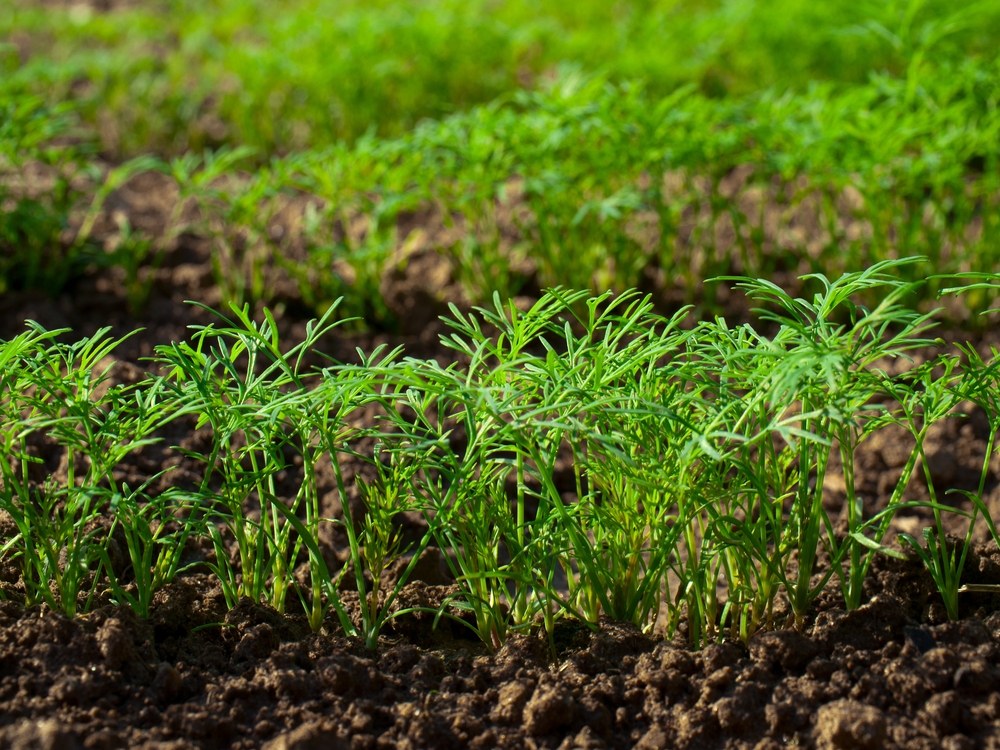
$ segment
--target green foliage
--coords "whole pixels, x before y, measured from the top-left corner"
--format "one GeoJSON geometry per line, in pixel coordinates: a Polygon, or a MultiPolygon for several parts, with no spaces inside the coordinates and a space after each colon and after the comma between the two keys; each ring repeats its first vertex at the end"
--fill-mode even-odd
{"type": "Polygon", "coordinates": [[[143,492],[152,479],[134,492],[124,482],[120,492],[112,493],[107,509],[114,521],[109,532],[109,537],[119,530],[124,539],[133,578],[131,585],[123,586],[114,570],[114,565],[107,550],[99,545],[97,551],[108,575],[108,584],[117,600],[128,604],[139,617],[149,618],[154,593],[171,581],[188,566],[181,566],[181,559],[187,540],[205,535],[205,527],[200,512],[198,498],[183,492],[169,489],[153,499],[143,492]]]}
{"type": "Polygon", "coordinates": [[[86,149],[57,142],[73,135],[76,123],[75,110],[68,105],[47,106],[40,97],[20,94],[0,87],[0,292],[13,288],[35,287],[57,292],[80,271],[81,253],[79,247],[66,247],[60,234],[66,227],[68,214],[79,198],[79,192],[72,187],[71,180],[85,165],[86,149]]]}
{"type": "Polygon", "coordinates": [[[171,1],[97,13],[84,4],[60,11],[0,0],[0,291],[34,287],[56,295],[91,265],[121,269],[130,311],[140,314],[166,251],[185,232],[207,239],[221,300],[235,315],[156,349],[166,373],[133,386],[109,385],[107,330],[72,345],[36,326],[0,347],[0,507],[18,529],[0,548],[21,565],[25,600],[75,613],[103,597],[148,615],[154,592],[181,572],[181,553],[191,537],[210,540],[208,561],[231,607],[246,596],[284,611],[290,593],[298,598],[317,632],[332,613],[343,630],[375,647],[422,552],[432,543],[443,549],[460,591],[435,613],[470,626],[492,650],[541,622],[549,636],[561,616],[595,625],[602,614],[651,630],[661,610],[671,635],[683,625],[695,645],[775,626],[774,602],[784,596],[799,627],[825,584],[838,580],[848,610],[859,606],[874,553],[904,554],[883,541],[913,482],[926,482],[935,526],[900,538],[929,567],[951,618],[958,617],[964,564],[980,516],[999,538],[982,496],[1000,421],[996,352],[985,360],[972,347],[890,376],[883,363],[927,344],[933,315],[914,312],[944,291],[961,291],[967,318],[996,298],[1000,237],[1000,7],[996,3],[659,0],[619,3],[291,0],[277,12],[265,0],[171,1]],[[417,248],[442,256],[475,312],[453,309],[445,342],[459,357],[448,367],[378,349],[356,366],[310,367],[325,334],[339,322],[394,326],[383,282],[417,248]],[[984,410],[991,432],[971,513],[943,504],[923,453],[928,430],[968,400],[984,410]],[[206,442],[184,452],[203,469],[195,488],[131,487],[115,478],[118,467],[179,416],[195,415],[206,442]],[[151,169],[170,175],[179,195],[162,237],[146,237],[119,216],[117,236],[94,237],[108,199],[136,175],[151,169]],[[886,508],[868,516],[854,488],[854,455],[860,445],[890,424],[916,440],[886,508]],[[273,315],[253,319],[250,306],[270,303],[283,273],[320,316],[297,347],[284,347],[273,315]],[[718,290],[733,274],[774,334],[703,315],[720,310],[718,290]],[[838,464],[846,482],[844,524],[823,507],[824,477],[838,464]],[[407,548],[394,525],[401,512],[423,514],[428,530],[407,548]],[[321,518],[320,477],[331,467],[342,517],[321,518]],[[332,571],[321,544],[334,532],[347,537],[348,563],[332,571]],[[637,287],[691,305],[664,319],[637,287]],[[439,218],[443,231],[427,236],[403,233],[415,214],[439,218]],[[944,513],[970,517],[965,544],[945,537],[944,513]],[[528,285],[551,289],[525,311],[513,299],[528,285]],[[358,609],[346,607],[339,590],[348,579],[358,591],[358,609]],[[791,292],[766,279],[789,272],[800,277],[791,292]],[[954,289],[932,271],[972,280],[954,289]],[[703,320],[690,331],[680,325],[689,313],[703,320]]]}
{"type": "MultiPolygon", "coordinates": [[[[394,324],[381,284],[388,270],[405,265],[409,236],[400,232],[415,211],[439,217],[447,230],[420,240],[449,261],[454,279],[473,303],[514,296],[527,283],[602,291],[646,288],[715,310],[717,287],[703,280],[732,272],[769,278],[774,272],[808,270],[833,276],[889,258],[922,254],[928,264],[906,267],[909,281],[924,278],[929,271],[992,271],[998,259],[999,69],[990,44],[1000,23],[992,4],[967,3],[953,9],[938,2],[859,4],[743,3],[600,5],[437,3],[338,4],[301,0],[274,14],[253,0],[198,7],[175,0],[166,19],[151,5],[99,15],[82,9],[51,15],[13,4],[1,30],[58,35],[50,53],[19,63],[8,53],[9,77],[0,96],[0,245],[0,283],[58,291],[92,261],[122,267],[132,310],[141,311],[161,252],[184,231],[207,237],[224,303],[269,302],[280,273],[293,279],[303,300],[320,314],[343,296],[342,313],[385,327],[394,324]],[[177,182],[180,199],[162,238],[142,237],[120,222],[120,236],[101,252],[89,236],[106,197],[140,169],[161,169],[177,182]],[[117,132],[139,140],[122,151],[159,150],[167,163],[143,157],[106,172],[86,162],[98,133],[67,146],[79,115],[94,120],[99,101],[102,123],[125,117],[117,132]],[[652,43],[655,28],[697,45],[701,55],[645,55],[675,77],[630,63],[636,38],[652,43]],[[40,196],[16,186],[39,164],[50,164],[55,185],[40,196]],[[526,89],[516,83],[520,56],[537,47],[528,69],[549,71],[526,89]],[[278,215],[292,205],[306,205],[295,233],[277,231],[278,215]],[[97,81],[70,108],[57,82],[97,81]],[[215,139],[197,135],[209,121],[229,132],[215,139]],[[705,94],[725,77],[731,96],[705,94]],[[146,35],[161,44],[156,52],[138,52],[146,35]],[[693,59],[705,68],[687,73],[680,61],[693,59]],[[163,116],[171,123],[140,125],[139,120],[163,116]],[[107,107],[135,108],[133,115],[107,113],[107,107]],[[491,79],[480,74],[491,65],[504,72],[491,79]],[[142,76],[124,62],[141,58],[142,76]]],[[[984,305],[992,289],[968,294],[969,309],[984,305]]]]}
{"type": "Polygon", "coordinates": [[[154,270],[162,256],[163,244],[154,249],[152,239],[135,234],[124,218],[116,248],[106,253],[89,241],[91,233],[108,197],[136,174],[162,167],[159,161],[149,156],[140,156],[103,172],[93,161],[94,145],[88,134],[79,127],[77,108],[67,103],[49,107],[40,97],[0,86],[0,291],[35,288],[56,296],[91,264],[122,268],[125,272],[128,303],[133,312],[140,312],[148,295],[154,270]],[[83,212],[75,226],[70,221],[72,213],[83,212]]]}
{"type": "MultiPolygon", "coordinates": [[[[19,535],[4,542],[4,552],[20,559],[27,604],[44,602],[72,617],[78,610],[80,596],[99,563],[109,561],[105,547],[109,537],[99,523],[107,507],[115,508],[122,500],[132,506],[134,516],[140,516],[133,494],[124,487],[117,493],[114,470],[129,454],[155,441],[153,433],[173,417],[176,404],[157,387],[106,386],[109,370],[106,358],[120,342],[107,338],[108,328],[72,345],[53,342],[62,331],[47,332],[32,323],[27,333],[3,345],[1,403],[3,426],[0,471],[3,480],[0,505],[16,525],[19,535]],[[32,446],[46,446],[65,462],[65,473],[33,472],[33,465],[45,463],[32,446]]],[[[176,573],[176,566],[158,557],[159,575],[149,582],[137,576],[143,601],[134,603],[138,611],[147,611],[153,585],[161,585],[176,573]]]]}
{"type": "MultiPolygon", "coordinates": [[[[416,210],[439,215],[450,231],[426,238],[430,250],[444,256],[467,297],[476,303],[515,295],[531,276],[541,286],[562,285],[599,292],[645,286],[715,309],[718,285],[704,280],[734,272],[766,277],[785,269],[806,268],[832,277],[889,258],[921,254],[928,260],[898,268],[908,281],[924,279],[931,270],[989,272],[998,259],[1000,132],[1000,68],[969,63],[928,76],[914,97],[906,79],[881,78],[844,90],[818,85],[801,95],[766,93],[739,100],[714,101],[686,89],[658,99],[637,85],[612,86],[602,79],[570,73],[542,91],[527,93],[436,122],[424,122],[400,140],[360,139],[357,143],[275,159],[252,173],[242,172],[254,155],[247,148],[225,149],[144,165],[169,171],[181,194],[160,247],[185,231],[210,239],[215,277],[226,302],[267,302],[278,270],[296,282],[303,299],[321,313],[343,295],[343,311],[377,325],[393,325],[381,284],[388,269],[406,262],[405,246],[415,238],[398,230],[416,210]],[[298,233],[277,231],[276,216],[295,203],[301,214],[298,233]]],[[[980,306],[996,292],[986,285],[966,296],[970,307],[980,306]]],[[[137,245],[121,241],[121,264],[134,270],[137,245]]],[[[932,298],[939,281],[918,289],[932,298]]],[[[136,300],[141,300],[142,286],[133,280],[136,300]]]]}
{"type": "MultiPolygon", "coordinates": [[[[198,413],[198,427],[211,427],[212,438],[208,452],[185,451],[206,467],[197,494],[212,508],[213,518],[222,527],[208,525],[217,556],[212,566],[221,581],[227,601],[233,607],[242,596],[259,601],[265,596],[270,605],[283,613],[288,590],[295,585],[291,575],[301,543],[295,543],[285,514],[274,507],[278,502],[275,475],[285,467],[282,445],[292,439],[295,414],[287,410],[285,392],[290,388],[303,389],[305,374],[300,372],[303,354],[332,326],[325,319],[310,328],[306,340],[286,353],[280,350],[277,327],[270,313],[260,326],[249,319],[247,309],[232,306],[237,322],[223,318],[224,327],[200,327],[192,343],[178,342],[158,348],[159,361],[171,374],[157,382],[190,411],[198,413]],[[228,540],[235,543],[238,565],[230,558],[228,540]]],[[[317,499],[314,488],[303,485],[292,502],[291,513],[308,504],[312,523],[318,522],[317,499]]]]}
{"type": "Polygon", "coordinates": [[[551,289],[527,311],[501,301],[466,315],[455,308],[443,341],[460,355],[447,367],[379,349],[356,365],[305,366],[333,324],[334,305],[295,347],[284,348],[270,312],[260,324],[233,305],[234,320],[194,329],[191,340],[157,348],[157,360],[167,371],[136,386],[101,388],[109,371],[94,369],[117,345],[103,334],[67,346],[36,326],[0,348],[2,427],[0,506],[18,527],[1,552],[21,561],[27,601],[44,601],[71,615],[105,591],[146,617],[155,591],[179,573],[183,546],[192,537],[210,540],[215,554],[204,563],[218,576],[230,607],[246,596],[284,611],[289,592],[299,597],[316,631],[332,611],[344,631],[375,647],[387,622],[412,610],[395,606],[400,592],[428,544],[444,550],[459,590],[434,613],[470,626],[490,649],[541,621],[550,637],[558,619],[571,616],[595,628],[602,614],[651,630],[664,606],[668,634],[683,625],[696,647],[728,635],[746,640],[761,628],[775,627],[774,600],[786,596],[798,627],[829,580],[838,579],[847,609],[857,608],[874,554],[904,555],[883,542],[895,512],[920,504],[932,510],[935,521],[922,537],[899,536],[929,567],[951,618],[958,618],[962,573],[977,517],[997,531],[982,498],[994,443],[989,440],[971,513],[943,504],[929,468],[924,447],[932,427],[969,400],[984,410],[994,438],[1000,423],[996,402],[997,354],[986,361],[971,347],[889,375],[884,364],[928,344],[934,315],[914,312],[902,304],[914,287],[897,277],[922,258],[906,258],[831,279],[815,274],[799,280],[818,289],[811,299],[796,298],[764,279],[735,278],[776,332],[768,337],[746,325],[732,329],[720,318],[683,330],[684,309],[668,320],[655,314],[648,296],[551,289]],[[136,490],[114,483],[114,468],[171,420],[190,413],[208,430],[200,447],[184,451],[203,466],[198,486],[150,495],[151,480],[136,490]],[[912,434],[914,446],[886,507],[868,514],[854,488],[854,456],[862,443],[892,424],[912,434]],[[846,485],[846,513],[834,518],[823,503],[827,475],[838,462],[846,485]],[[66,456],[66,475],[38,470],[31,446],[43,435],[66,456]],[[332,467],[342,518],[320,517],[320,477],[321,465],[332,467]],[[321,546],[331,527],[347,536],[349,559],[332,572],[321,546]],[[403,547],[397,524],[400,513],[420,513],[428,526],[421,539],[403,547]],[[964,545],[945,536],[944,514],[965,514],[971,521],[964,545]],[[124,540],[131,573],[115,563],[108,544],[113,534],[124,540]],[[347,576],[360,594],[353,616],[338,593],[347,576]],[[930,495],[927,501],[903,501],[920,473],[930,495]],[[874,292],[881,302],[869,309],[856,300],[874,292]],[[400,573],[389,588],[384,579],[389,567],[400,573]],[[360,428],[362,413],[379,415],[360,428]]]}
{"type": "Polygon", "coordinates": [[[918,81],[934,63],[994,55],[1000,32],[1000,13],[992,2],[925,0],[874,2],[783,0],[761,4],[750,0],[634,0],[622,3],[507,0],[420,0],[294,0],[275,5],[267,0],[229,0],[210,4],[178,0],[98,12],[83,5],[55,12],[15,0],[0,2],[0,39],[17,40],[0,60],[13,80],[37,94],[78,101],[89,121],[101,124],[104,147],[125,155],[153,148],[174,153],[242,143],[274,153],[353,140],[373,128],[381,136],[400,136],[425,117],[440,118],[545,79],[557,65],[567,62],[609,75],[613,81],[642,80],[659,96],[691,83],[710,96],[741,95],[767,88],[802,90],[815,79],[861,85],[873,70],[918,81]]]}

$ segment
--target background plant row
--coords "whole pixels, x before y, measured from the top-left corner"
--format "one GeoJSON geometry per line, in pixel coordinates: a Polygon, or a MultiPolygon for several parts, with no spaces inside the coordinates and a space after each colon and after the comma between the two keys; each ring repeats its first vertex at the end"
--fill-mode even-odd
{"type": "MultiPolygon", "coordinates": [[[[0,192],[0,282],[8,287],[36,286],[55,292],[93,262],[125,268],[130,303],[140,309],[161,253],[186,232],[210,238],[216,278],[225,302],[268,301],[278,278],[292,278],[302,299],[319,313],[344,295],[343,311],[379,325],[394,325],[380,284],[388,270],[404,267],[415,249],[445,257],[466,301],[513,297],[525,284],[621,291],[641,286],[713,306],[717,289],[702,280],[729,271],[764,277],[780,270],[838,273],[878,260],[921,253],[928,265],[905,268],[915,280],[935,271],[990,271],[997,265],[1000,68],[969,61],[920,78],[873,77],[867,84],[843,88],[818,84],[801,94],[764,93],[740,99],[711,100],[686,87],[659,98],[637,84],[613,85],[603,78],[570,73],[540,91],[523,92],[439,121],[426,121],[398,140],[364,137],[356,142],[272,159],[255,169],[254,152],[241,147],[174,158],[140,157],[108,172],[92,162],[89,141],[73,142],[75,113],[70,105],[48,106],[41,99],[8,94],[1,103],[0,160],[6,172],[0,192]],[[168,174],[180,192],[162,235],[153,238],[101,213],[105,199],[131,177],[152,168],[168,174]],[[440,232],[405,229],[414,213],[437,217],[440,232]]],[[[981,293],[967,297],[972,310],[987,303],[981,293]]]]}
{"type": "MultiPolygon", "coordinates": [[[[509,633],[572,615],[595,627],[601,613],[651,630],[663,609],[668,634],[684,624],[694,646],[728,635],[747,639],[758,629],[775,626],[775,603],[781,598],[799,628],[827,583],[837,584],[847,609],[859,607],[874,554],[904,555],[883,542],[895,512],[913,506],[905,490],[923,474],[934,519],[921,538],[898,534],[905,548],[923,560],[937,584],[949,617],[958,618],[962,572],[977,521],[998,537],[983,496],[995,481],[989,469],[1000,418],[1000,356],[982,359],[971,345],[908,368],[886,368],[890,361],[929,344],[934,315],[915,313],[903,304],[913,287],[897,278],[917,258],[879,263],[866,271],[807,279],[820,289],[811,299],[793,298],[766,280],[735,279],[778,328],[772,338],[717,318],[687,329],[654,313],[648,297],[550,290],[527,312],[500,302],[469,315],[454,309],[444,341],[462,361],[446,366],[378,348],[357,365],[310,368],[302,364],[334,322],[333,310],[308,326],[304,342],[284,348],[269,312],[257,323],[235,305],[232,318],[194,329],[189,340],[157,347],[158,373],[133,386],[110,384],[108,359],[117,344],[103,332],[69,345],[36,325],[0,347],[0,507],[4,512],[3,563],[19,565],[20,583],[6,594],[60,609],[70,616],[111,598],[148,617],[156,590],[190,567],[212,570],[232,608],[245,595],[284,611],[291,596],[300,600],[315,631],[330,617],[373,647],[385,623],[405,612],[394,601],[428,545],[442,548],[458,588],[434,613],[469,625],[490,649],[501,645],[509,633]],[[923,447],[930,428],[971,405],[983,411],[990,429],[978,488],[950,501],[932,479],[923,447]],[[891,425],[903,428],[915,442],[887,506],[870,514],[854,489],[854,459],[860,445],[891,425]],[[162,439],[163,429],[183,417],[211,436],[175,449],[198,468],[198,480],[171,484],[169,470],[133,487],[121,480],[123,468],[162,439]],[[322,518],[317,476],[332,471],[344,518],[322,518]],[[335,571],[323,546],[330,525],[348,538],[348,561],[335,571]],[[397,521],[401,512],[418,512],[428,525],[421,539],[403,544],[397,521]],[[846,479],[843,509],[824,504],[825,476],[838,469],[846,479]],[[943,516],[955,512],[970,518],[965,541],[946,538],[943,516]],[[43,446],[58,449],[62,470],[46,468],[43,446]],[[351,607],[341,592],[346,578],[362,594],[351,607]],[[867,310],[853,300],[876,291],[881,303],[867,310]],[[189,560],[192,543],[203,554],[189,560]]],[[[956,289],[966,294],[994,276],[956,289]]]]}
{"type": "Polygon", "coordinates": [[[609,75],[614,81],[641,80],[658,97],[690,83],[710,97],[739,96],[769,88],[802,90],[813,81],[863,85],[873,71],[918,80],[938,66],[971,58],[994,59],[1000,34],[1000,11],[989,1],[897,0],[870,2],[784,0],[765,4],[744,0],[646,0],[613,4],[584,0],[571,6],[551,0],[531,1],[382,0],[370,1],[293,0],[276,6],[266,0],[221,0],[211,3],[171,0],[153,3],[79,3],[50,7],[20,0],[0,1],[0,69],[7,84],[23,92],[43,95],[49,103],[76,101],[101,138],[103,150],[120,158],[150,151],[175,154],[224,145],[250,145],[269,155],[349,141],[373,130],[382,137],[404,134],[424,117],[440,118],[523,88],[533,88],[561,63],[609,75]]]}

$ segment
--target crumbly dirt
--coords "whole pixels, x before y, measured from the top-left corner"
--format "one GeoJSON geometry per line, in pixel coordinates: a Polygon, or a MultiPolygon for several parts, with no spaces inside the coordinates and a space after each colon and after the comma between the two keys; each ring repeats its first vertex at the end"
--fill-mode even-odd
{"type": "MultiPolygon", "coordinates": [[[[773,748],[791,746],[826,748],[1000,748],[1000,613],[934,625],[928,622],[929,581],[915,564],[882,565],[872,580],[872,599],[851,614],[833,607],[814,614],[802,633],[787,629],[759,632],[747,645],[725,641],[692,654],[683,644],[649,638],[629,624],[604,621],[598,634],[567,621],[556,630],[559,660],[551,662],[546,641],[536,634],[515,636],[493,657],[458,631],[437,633],[422,623],[401,619],[374,650],[325,630],[313,636],[301,618],[288,617],[247,600],[227,613],[219,587],[202,575],[186,577],[158,592],[150,621],[139,621],[128,609],[108,606],[72,621],[52,611],[0,603],[0,748],[389,748],[773,748]]],[[[418,581],[404,588],[404,599],[426,597],[428,585],[418,581]]],[[[997,570],[1000,557],[995,550],[983,560],[997,570]]]]}
{"type": "MultiPolygon", "coordinates": [[[[631,625],[603,620],[598,634],[572,621],[561,622],[555,634],[556,660],[541,633],[514,636],[493,656],[459,624],[417,613],[393,620],[375,651],[343,636],[334,619],[313,635],[300,612],[285,615],[247,600],[228,612],[219,585],[203,572],[190,572],[157,593],[149,621],[138,620],[129,609],[106,604],[72,621],[43,607],[25,609],[13,601],[0,601],[0,749],[108,748],[271,750],[425,748],[643,748],[922,748],[1000,748],[1000,595],[963,594],[961,621],[948,623],[932,582],[919,562],[878,557],[866,587],[863,607],[846,613],[834,587],[821,596],[799,632],[789,626],[756,634],[747,645],[726,641],[693,653],[684,643],[684,627],[674,640],[644,635],[631,625]]],[[[145,309],[137,318],[129,312],[117,277],[93,270],[55,299],[31,291],[0,294],[0,338],[10,338],[31,318],[50,328],[71,327],[76,337],[109,325],[118,336],[142,325],[146,330],[122,343],[113,377],[124,382],[140,377],[154,345],[185,337],[186,326],[208,322],[210,314],[183,301],[218,299],[203,241],[182,236],[163,259],[145,309]]],[[[983,418],[944,421],[928,442],[928,461],[935,483],[963,489],[975,485],[987,431],[983,418]]],[[[885,431],[858,452],[858,489],[870,512],[886,502],[908,452],[905,436],[885,431]]],[[[334,358],[350,361],[356,347],[403,343],[411,355],[448,359],[437,343],[440,325],[429,322],[407,334],[333,332],[321,345],[334,358]]],[[[432,548],[401,595],[398,607],[443,601],[454,589],[432,548]]],[[[180,461],[173,482],[196,470],[164,447],[139,451],[122,470],[122,479],[134,483],[180,461]]],[[[979,527],[976,547],[966,566],[966,583],[1000,584],[1000,552],[979,527]]],[[[309,311],[289,297],[277,314],[287,339],[301,338],[309,311]]],[[[1000,459],[989,474],[988,503],[1000,519],[1000,459]]],[[[897,518],[896,530],[917,531],[930,520],[917,509],[897,518]]],[[[344,563],[344,539],[323,539],[331,567],[344,563]]],[[[178,423],[173,442],[195,447],[202,437],[178,423]]],[[[834,508],[843,489],[832,472],[826,492],[834,508]]],[[[39,444],[45,471],[58,471],[58,457],[39,444]]],[[[0,567],[0,588],[16,584],[17,568],[0,567]]],[[[928,491],[918,478],[910,492],[916,500],[928,491]]],[[[342,515],[338,508],[326,506],[324,515],[342,515]]]]}

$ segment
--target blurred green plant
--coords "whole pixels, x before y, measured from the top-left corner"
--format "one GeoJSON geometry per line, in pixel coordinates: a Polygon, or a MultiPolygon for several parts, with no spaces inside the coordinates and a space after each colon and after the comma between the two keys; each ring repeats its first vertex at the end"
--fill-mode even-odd
{"type": "Polygon", "coordinates": [[[41,97],[0,88],[0,292],[13,288],[39,288],[57,292],[80,272],[80,264],[84,261],[82,248],[66,243],[62,235],[67,226],[68,214],[80,197],[80,191],[72,186],[72,178],[85,168],[88,151],[85,145],[66,144],[77,131],[76,109],[69,104],[47,105],[41,97]]]}
{"type": "Polygon", "coordinates": [[[910,79],[914,97],[931,64],[994,56],[1000,36],[1000,12],[989,0],[890,0],[883,2],[780,0],[764,4],[746,0],[655,0],[612,4],[587,0],[569,5],[552,0],[421,0],[293,0],[276,7],[266,0],[228,0],[208,5],[185,0],[120,7],[104,12],[82,5],[57,12],[12,0],[1,0],[0,40],[15,40],[0,57],[7,76],[16,84],[57,101],[72,99],[80,103],[87,120],[100,126],[104,148],[122,156],[152,149],[173,153],[243,143],[272,154],[354,140],[373,128],[381,136],[399,136],[426,117],[439,118],[544,80],[563,62],[608,74],[613,81],[643,80],[657,96],[691,83],[708,96],[743,95],[766,88],[803,90],[813,80],[862,85],[873,71],[910,79]]]}

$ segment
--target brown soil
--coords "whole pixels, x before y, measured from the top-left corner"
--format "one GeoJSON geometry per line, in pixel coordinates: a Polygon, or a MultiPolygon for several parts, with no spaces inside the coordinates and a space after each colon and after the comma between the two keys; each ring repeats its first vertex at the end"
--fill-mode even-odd
{"type": "MultiPolygon", "coordinates": [[[[395,619],[375,652],[341,635],[333,621],[313,635],[300,615],[285,616],[248,600],[228,612],[219,586],[203,573],[187,574],[157,593],[151,619],[142,622],[127,609],[106,605],[73,621],[50,611],[0,601],[0,748],[207,748],[306,750],[312,748],[696,748],[1000,748],[1000,595],[963,594],[961,622],[948,623],[933,584],[919,562],[878,558],[861,609],[847,613],[833,587],[821,597],[800,633],[790,628],[758,633],[748,643],[716,643],[695,654],[678,640],[644,636],[631,625],[606,621],[597,635],[572,622],[562,621],[554,635],[559,659],[552,661],[542,635],[515,636],[492,657],[461,626],[444,623],[434,630],[427,614],[395,619]]],[[[122,344],[115,378],[134,378],[154,345],[183,338],[189,324],[208,322],[209,314],[183,301],[218,299],[202,240],[183,236],[165,257],[141,317],[130,316],[116,276],[90,272],[55,301],[35,292],[0,295],[0,338],[10,338],[31,318],[50,328],[69,327],[79,336],[109,324],[120,335],[144,325],[147,330],[122,344]]],[[[930,442],[928,459],[935,481],[958,488],[975,485],[986,432],[982,418],[946,421],[930,442]]],[[[908,451],[902,436],[886,433],[867,444],[858,459],[858,488],[873,510],[886,500],[908,451]]],[[[322,345],[333,357],[350,361],[356,347],[403,343],[412,356],[449,358],[436,343],[440,325],[428,323],[410,335],[335,332],[322,345]]],[[[452,590],[431,549],[398,604],[438,602],[452,590]]],[[[966,567],[967,583],[1000,584],[1000,550],[983,536],[966,567]]],[[[306,311],[289,297],[278,320],[289,340],[302,336],[306,311]]],[[[125,469],[146,477],[177,458],[150,450],[125,469]]],[[[991,468],[989,503],[1000,518],[1000,464],[991,468]]],[[[915,511],[899,517],[896,528],[915,532],[928,518],[915,511]]],[[[331,561],[343,559],[343,539],[326,539],[331,561]]],[[[16,570],[1,568],[0,581],[15,585],[16,570]]],[[[837,476],[828,485],[830,503],[838,503],[837,476]]],[[[927,490],[917,482],[911,492],[917,497],[927,490]]]]}
{"type": "MultiPolygon", "coordinates": [[[[550,664],[546,642],[538,636],[515,636],[493,657],[457,632],[431,631],[427,623],[402,619],[386,633],[377,652],[328,631],[313,636],[300,618],[286,617],[247,600],[227,613],[218,587],[200,574],[185,578],[159,591],[151,620],[139,621],[130,610],[108,606],[72,621],[50,611],[0,603],[0,748],[386,748],[390,747],[555,748],[766,748],[786,746],[841,748],[1000,748],[1000,614],[932,625],[934,595],[923,571],[913,564],[881,564],[870,586],[875,595],[860,609],[848,614],[826,602],[800,633],[790,630],[759,632],[747,646],[726,642],[692,653],[681,644],[647,638],[630,625],[604,621],[599,635],[565,621],[555,632],[560,660],[550,664]]],[[[997,583],[1000,557],[995,553],[972,562],[997,583]]],[[[428,585],[417,581],[404,588],[404,599],[426,599],[428,585]]]]}

